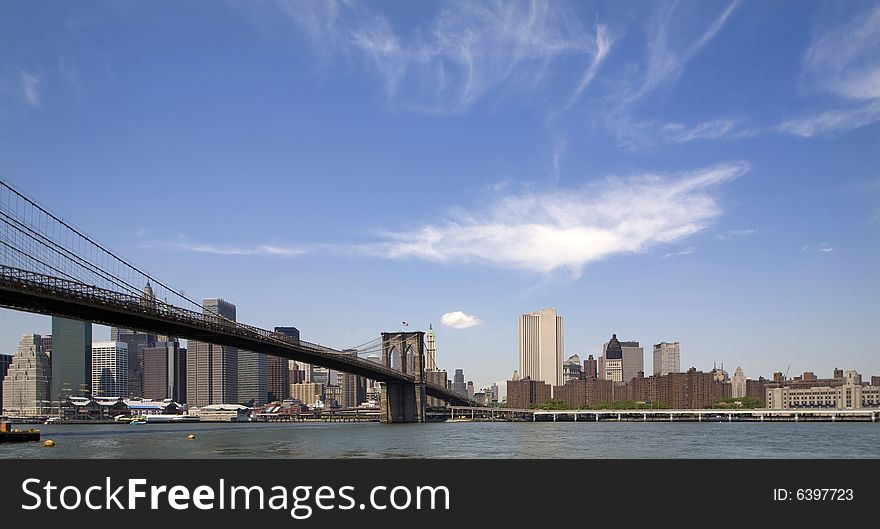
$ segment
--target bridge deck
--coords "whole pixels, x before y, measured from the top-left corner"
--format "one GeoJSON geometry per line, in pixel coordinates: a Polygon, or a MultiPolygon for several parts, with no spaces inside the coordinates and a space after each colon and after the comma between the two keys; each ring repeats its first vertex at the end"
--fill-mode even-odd
{"type": "MultiPolygon", "coordinates": [[[[0,265],[0,306],[31,312],[68,317],[118,327],[147,330],[155,333],[208,342],[268,354],[358,375],[381,382],[415,382],[414,376],[377,363],[355,357],[343,352],[317,344],[295,339],[267,330],[229,320],[216,315],[196,312],[155,300],[141,298],[74,281],[0,265]]],[[[426,383],[426,394],[456,404],[469,404],[468,400],[439,385],[426,383]]]]}

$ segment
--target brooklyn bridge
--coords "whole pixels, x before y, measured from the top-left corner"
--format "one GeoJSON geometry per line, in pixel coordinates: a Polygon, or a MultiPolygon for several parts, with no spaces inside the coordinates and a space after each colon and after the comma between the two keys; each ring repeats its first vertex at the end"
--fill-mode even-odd
{"type": "Polygon", "coordinates": [[[349,349],[340,350],[227,319],[185,295],[184,290],[169,287],[164,281],[147,273],[83,233],[7,183],[0,182],[0,306],[27,312],[68,317],[101,324],[223,345],[276,356],[361,376],[381,383],[380,412],[382,422],[424,422],[428,396],[456,405],[471,406],[475,403],[441,385],[428,380],[423,332],[384,332],[376,339],[355,349],[361,353],[368,349],[380,352],[381,362],[370,361],[349,349]],[[154,294],[146,297],[142,289],[149,284],[154,294]]]}

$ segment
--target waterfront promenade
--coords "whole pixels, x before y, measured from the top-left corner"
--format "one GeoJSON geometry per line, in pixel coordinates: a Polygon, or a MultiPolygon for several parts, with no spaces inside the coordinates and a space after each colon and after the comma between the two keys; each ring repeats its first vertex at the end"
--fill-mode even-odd
{"type": "Polygon", "coordinates": [[[437,420],[444,416],[449,420],[536,422],[546,421],[603,422],[799,422],[880,422],[880,408],[844,409],[707,409],[685,410],[655,409],[613,410],[557,410],[450,407],[443,411],[428,411],[429,420],[437,420]]]}

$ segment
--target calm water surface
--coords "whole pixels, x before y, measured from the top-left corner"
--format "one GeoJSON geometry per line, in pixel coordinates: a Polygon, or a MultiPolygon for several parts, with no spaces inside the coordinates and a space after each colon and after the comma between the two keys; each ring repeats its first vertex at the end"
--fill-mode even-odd
{"type": "Polygon", "coordinates": [[[0,444],[0,458],[785,458],[880,458],[880,423],[772,423],[478,423],[385,424],[373,423],[207,424],[169,425],[39,425],[43,439],[53,439],[58,444],[53,448],[44,448],[41,443],[0,444]],[[185,439],[188,433],[197,434],[195,441],[185,439]]]}

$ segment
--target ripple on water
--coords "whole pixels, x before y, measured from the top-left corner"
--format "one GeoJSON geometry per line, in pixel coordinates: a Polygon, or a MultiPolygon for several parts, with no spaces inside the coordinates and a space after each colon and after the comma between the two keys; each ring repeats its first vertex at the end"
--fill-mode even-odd
{"type": "Polygon", "coordinates": [[[648,458],[876,458],[880,453],[880,424],[862,423],[830,424],[758,423],[437,423],[413,425],[352,424],[226,424],[152,425],[45,425],[42,437],[57,440],[56,448],[47,449],[38,443],[0,445],[0,458],[184,458],[197,457],[230,458],[262,457],[275,458],[364,458],[397,459],[430,457],[441,458],[648,458]],[[197,441],[184,440],[187,433],[196,433],[197,441]]]}

